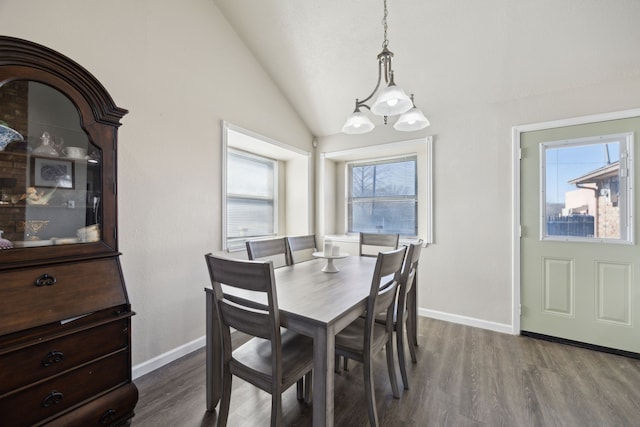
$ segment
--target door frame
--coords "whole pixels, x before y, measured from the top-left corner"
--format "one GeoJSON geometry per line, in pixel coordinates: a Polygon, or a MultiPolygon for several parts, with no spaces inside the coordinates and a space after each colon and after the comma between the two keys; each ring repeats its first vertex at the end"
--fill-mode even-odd
{"type": "Polygon", "coordinates": [[[522,133],[585,124],[636,117],[640,117],[640,108],[592,115],[522,125],[512,126],[512,247],[512,334],[519,335],[521,331],[520,315],[521,311],[521,295],[520,288],[521,260],[520,239],[521,235],[520,210],[521,182],[520,178],[521,170],[520,165],[521,153],[520,146],[522,133]]]}

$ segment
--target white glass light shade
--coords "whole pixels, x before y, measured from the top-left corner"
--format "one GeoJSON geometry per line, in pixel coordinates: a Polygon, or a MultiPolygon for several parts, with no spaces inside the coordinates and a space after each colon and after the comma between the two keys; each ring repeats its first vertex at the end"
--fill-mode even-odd
{"type": "Polygon", "coordinates": [[[373,123],[365,114],[359,111],[355,111],[354,113],[349,116],[347,120],[342,129],[342,132],[348,134],[359,134],[366,133],[370,131],[375,127],[373,123]]]}
{"type": "Polygon", "coordinates": [[[412,131],[419,130],[425,128],[430,125],[429,121],[420,110],[414,107],[408,111],[400,116],[394,125],[394,129],[401,131],[412,131]]]}
{"type": "Polygon", "coordinates": [[[384,89],[379,95],[371,109],[372,113],[381,116],[392,116],[404,113],[410,109],[413,105],[411,99],[407,96],[403,90],[394,84],[391,84],[384,89]]]}

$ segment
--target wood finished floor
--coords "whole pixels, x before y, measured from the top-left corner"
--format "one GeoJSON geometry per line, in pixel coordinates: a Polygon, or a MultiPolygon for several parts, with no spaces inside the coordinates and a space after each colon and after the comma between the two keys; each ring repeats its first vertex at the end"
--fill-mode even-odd
{"type": "MultiPolygon", "coordinates": [[[[382,426],[542,426],[611,427],[640,426],[640,360],[524,337],[508,335],[421,317],[419,325],[418,364],[407,363],[412,389],[403,391],[398,369],[398,379],[402,399],[393,399],[386,369],[384,350],[376,356],[376,396],[378,415],[382,426]]],[[[205,411],[205,367],[204,348],[136,380],[141,395],[132,427],[193,427],[216,426],[216,413],[205,411]]],[[[368,421],[363,386],[361,365],[351,361],[349,371],[335,376],[335,426],[368,426],[368,421]]],[[[269,426],[270,395],[234,377],[228,426],[269,426]]],[[[284,426],[311,426],[311,407],[296,400],[295,386],[283,394],[284,426]]]]}

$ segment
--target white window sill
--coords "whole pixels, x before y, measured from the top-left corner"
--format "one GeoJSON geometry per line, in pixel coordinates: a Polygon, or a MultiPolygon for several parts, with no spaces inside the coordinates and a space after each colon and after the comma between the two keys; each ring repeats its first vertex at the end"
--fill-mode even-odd
{"type": "MultiPolygon", "coordinates": [[[[328,235],[324,236],[325,240],[329,239],[333,242],[337,242],[354,243],[359,244],[359,234],[354,234],[352,235],[328,235]]],[[[416,238],[400,238],[399,245],[407,245],[418,242],[418,239],[416,238]]],[[[426,247],[427,243],[425,241],[422,246],[426,247]]]]}

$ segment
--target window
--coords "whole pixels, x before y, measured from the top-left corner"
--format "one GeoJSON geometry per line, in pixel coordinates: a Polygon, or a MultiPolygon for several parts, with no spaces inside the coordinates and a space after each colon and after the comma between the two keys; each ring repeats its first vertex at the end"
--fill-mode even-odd
{"type": "Polygon", "coordinates": [[[309,152],[299,149],[224,121],[222,121],[222,192],[221,203],[222,225],[222,249],[231,252],[245,250],[245,240],[267,238],[279,235],[311,234],[312,183],[310,176],[311,156],[309,152]]]}
{"type": "Polygon", "coordinates": [[[540,147],[541,165],[541,210],[544,221],[541,221],[541,238],[545,240],[618,242],[632,243],[631,220],[632,216],[631,187],[632,166],[631,164],[632,134],[609,135],[542,143],[540,147]]]}
{"type": "Polygon", "coordinates": [[[417,236],[418,224],[417,156],[356,163],[348,163],[348,232],[353,233],[364,232],[397,233],[403,236],[417,236]]]}
{"type": "Polygon", "coordinates": [[[246,238],[251,238],[274,235],[276,234],[276,189],[277,163],[273,160],[231,149],[228,151],[227,166],[227,237],[229,241],[239,240],[243,243],[246,238]]]}

